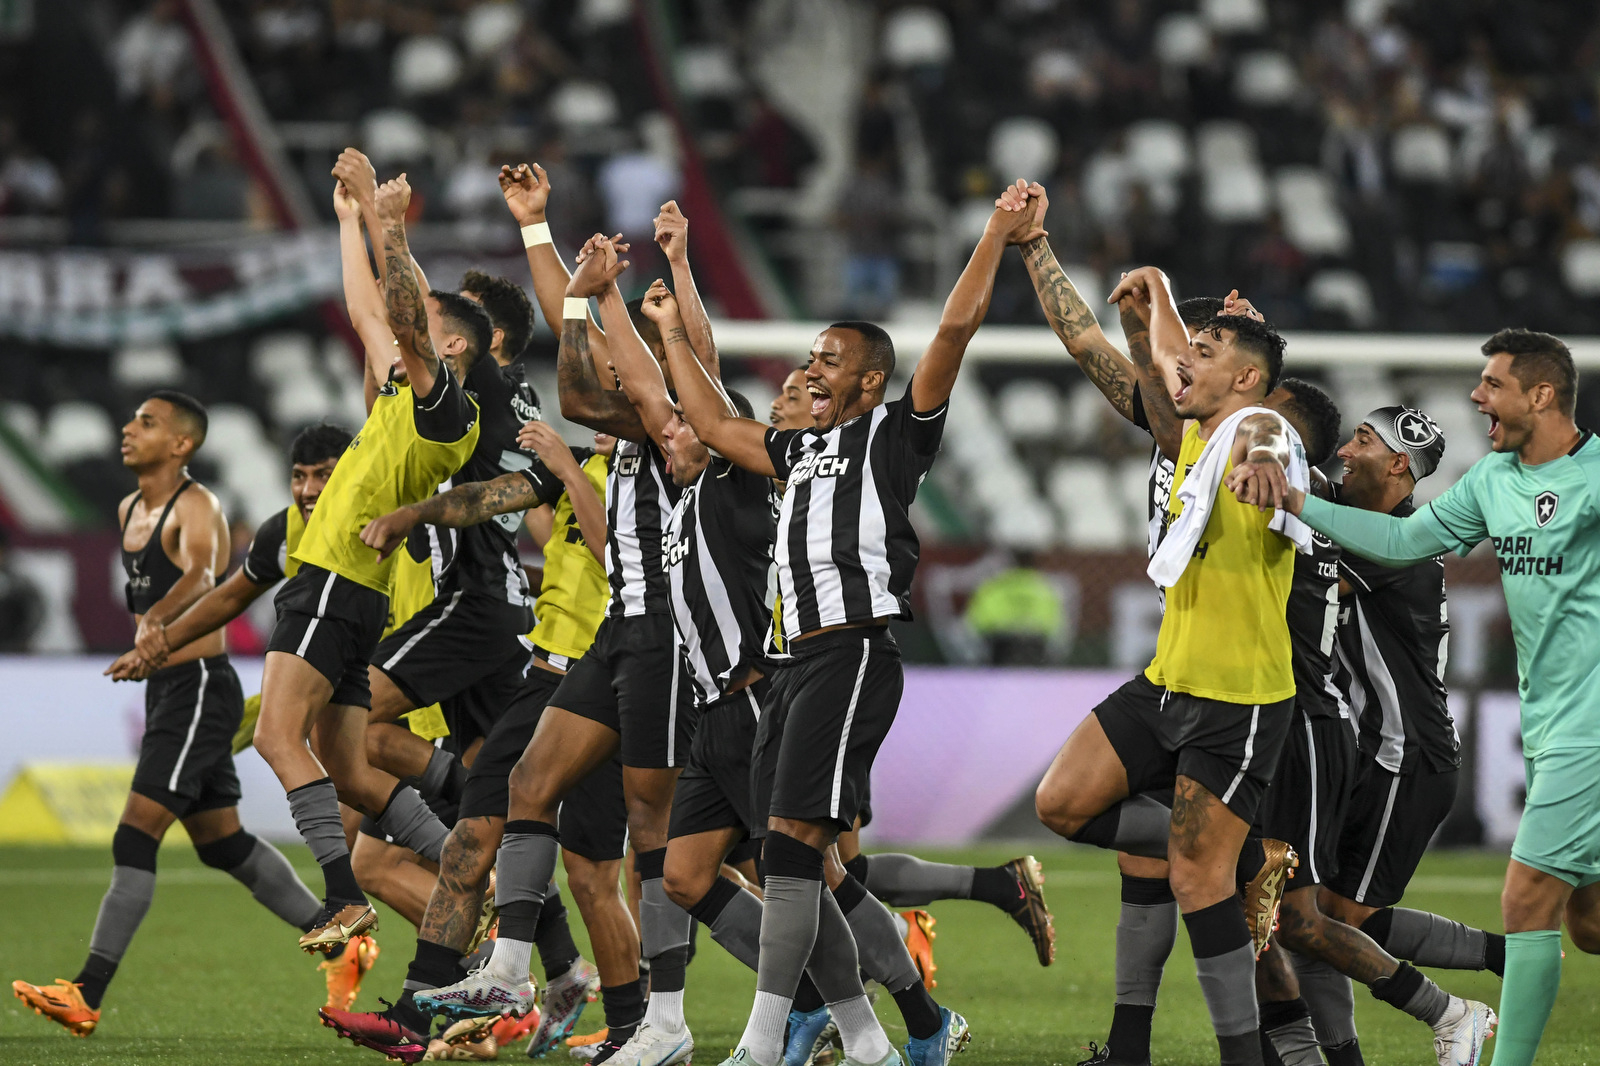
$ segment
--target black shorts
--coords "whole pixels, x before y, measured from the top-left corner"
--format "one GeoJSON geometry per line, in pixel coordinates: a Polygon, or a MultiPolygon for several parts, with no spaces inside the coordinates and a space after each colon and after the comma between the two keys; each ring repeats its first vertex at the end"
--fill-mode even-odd
{"type": "Polygon", "coordinates": [[[485,735],[515,695],[532,653],[519,635],[525,612],[494,596],[457,590],[436,598],[380,642],[370,660],[417,708],[439,703],[459,718],[464,730],[474,736],[485,735]]]}
{"type": "Polygon", "coordinates": [[[1455,801],[1459,770],[1434,771],[1421,759],[1413,769],[1399,774],[1392,773],[1369,757],[1359,756],[1355,781],[1338,848],[1338,872],[1326,882],[1332,891],[1364,905],[1382,909],[1399,902],[1436,830],[1450,813],[1455,801]]]}
{"type": "Polygon", "coordinates": [[[180,818],[201,812],[236,806],[242,794],[232,755],[232,741],[243,716],[244,698],[238,677],[225,654],[159,670],[150,676],[145,687],[146,719],[131,791],[157,802],[180,818]]]}
{"type": "Polygon", "coordinates": [[[295,576],[286,582],[275,598],[277,620],[268,643],[268,651],[288,652],[307,661],[328,679],[334,688],[330,704],[370,708],[371,700],[367,669],[370,657],[378,644],[388,617],[388,596],[316,566],[302,564],[295,576]]]}
{"type": "Polygon", "coordinates": [[[811,821],[833,821],[841,832],[850,830],[867,794],[872,763],[897,714],[904,681],[899,648],[887,628],[837,630],[793,643],[790,659],[775,671],[757,734],[752,770],[756,820],[762,825],[772,816],[811,821]]]}
{"type": "Polygon", "coordinates": [[[682,767],[687,763],[692,735],[691,683],[682,664],[676,632],[670,614],[649,614],[630,617],[607,617],[599,627],[590,650],[569,670],[549,704],[595,721],[619,733],[622,764],[638,768],[682,767]]]}
{"type": "Polygon", "coordinates": [[[1263,836],[1288,842],[1301,858],[1291,889],[1299,889],[1327,883],[1339,870],[1338,846],[1348,806],[1358,755],[1355,733],[1345,718],[1334,716],[1312,717],[1297,709],[1292,719],[1271,785],[1265,794],[1255,823],[1263,836]]]}
{"type": "Polygon", "coordinates": [[[1276,766],[1293,711],[1293,697],[1273,704],[1234,704],[1161,689],[1141,673],[1110,695],[1093,711],[1127,772],[1130,794],[1168,789],[1180,775],[1197,781],[1246,822],[1253,822],[1276,766]]]}
{"type": "MultiPolygon", "coordinates": [[[[509,801],[509,776],[533,736],[542,713],[563,680],[562,676],[537,667],[531,668],[506,710],[493,725],[468,772],[457,817],[507,817],[509,801]]],[[[595,861],[619,860],[626,854],[627,818],[622,789],[621,759],[615,756],[580,781],[561,806],[557,824],[563,848],[595,861]]]]}
{"type": "Polygon", "coordinates": [[[669,834],[673,838],[734,827],[754,836],[765,835],[765,825],[755,826],[752,798],[751,761],[758,724],[770,684],[764,677],[740,691],[711,703],[699,713],[688,765],[679,776],[673,798],[669,834]]]}

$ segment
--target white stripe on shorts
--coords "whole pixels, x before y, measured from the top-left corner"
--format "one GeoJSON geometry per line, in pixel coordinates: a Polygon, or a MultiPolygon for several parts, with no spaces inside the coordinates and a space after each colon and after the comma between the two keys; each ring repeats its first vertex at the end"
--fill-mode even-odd
{"type": "Polygon", "coordinates": [[[329,572],[319,599],[316,613],[308,627],[296,652],[296,656],[303,658],[312,640],[318,624],[324,614],[331,591],[332,583],[335,578],[333,573],[329,572]]]}
{"type": "Polygon", "coordinates": [[[1315,866],[1316,846],[1318,835],[1318,798],[1317,791],[1318,761],[1312,724],[1308,714],[1302,713],[1307,739],[1309,757],[1308,762],[1308,771],[1310,779],[1310,815],[1308,841],[1309,854],[1307,861],[1313,884],[1321,883],[1315,866]]]}
{"type": "Polygon", "coordinates": [[[853,720],[870,654],[870,638],[864,638],[862,644],[862,655],[850,700],[843,725],[832,782],[830,805],[830,817],[838,818],[841,799],[844,766],[853,720]]]}
{"type": "Polygon", "coordinates": [[[457,590],[438,616],[430,621],[417,633],[411,636],[392,657],[383,664],[382,669],[386,671],[391,669],[425,637],[449,616],[463,594],[463,590],[457,590]]]}
{"type": "Polygon", "coordinates": [[[1393,778],[1380,824],[1363,877],[1356,893],[1355,901],[1359,903],[1364,901],[1374,874],[1376,865],[1384,844],[1393,809],[1401,775],[1395,774],[1393,778]]]}
{"type": "Polygon", "coordinates": [[[1223,804],[1227,804],[1244,778],[1253,757],[1254,743],[1259,721],[1260,704],[1253,705],[1251,722],[1245,744],[1244,755],[1240,768],[1227,789],[1220,799],[1223,804]]]}
{"type": "Polygon", "coordinates": [[[678,648],[674,647],[669,713],[667,724],[666,753],[666,763],[669,768],[675,765],[675,734],[681,653],[678,648]]]}
{"type": "Polygon", "coordinates": [[[208,679],[208,670],[204,659],[198,660],[200,671],[200,682],[192,719],[184,742],[168,782],[168,791],[177,792],[180,775],[195,736],[202,714],[206,687],[208,679]]]}

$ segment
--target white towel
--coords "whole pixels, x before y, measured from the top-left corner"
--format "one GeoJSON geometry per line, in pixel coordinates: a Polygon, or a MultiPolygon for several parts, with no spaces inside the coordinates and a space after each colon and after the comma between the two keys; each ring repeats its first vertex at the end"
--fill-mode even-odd
{"type": "MultiPolygon", "coordinates": [[[[1217,492],[1225,490],[1222,483],[1239,425],[1247,416],[1264,413],[1280,419],[1287,431],[1290,445],[1290,462],[1286,473],[1290,485],[1302,491],[1309,491],[1310,479],[1303,444],[1292,426],[1280,415],[1264,407],[1247,407],[1228,417],[1207,442],[1198,460],[1185,477],[1177,493],[1183,509],[1149,563],[1147,573],[1157,585],[1166,588],[1175,585],[1189,562],[1207,524],[1217,492]]],[[[1288,536],[1299,552],[1311,553],[1311,529],[1297,517],[1280,509],[1275,512],[1268,528],[1288,536]]]]}

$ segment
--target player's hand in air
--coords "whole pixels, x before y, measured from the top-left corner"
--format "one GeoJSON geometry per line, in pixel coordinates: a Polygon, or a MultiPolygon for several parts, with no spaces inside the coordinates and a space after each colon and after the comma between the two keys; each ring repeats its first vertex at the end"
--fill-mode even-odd
{"type": "Polygon", "coordinates": [[[144,681],[155,669],[141,657],[136,648],[123,654],[103,672],[103,676],[109,676],[114,681],[144,681]]]}
{"type": "Polygon", "coordinates": [[[498,180],[508,207],[519,225],[527,225],[543,221],[551,186],[545,171],[537,164],[518,164],[515,168],[503,165],[499,171],[498,180]]]}
{"type": "Polygon", "coordinates": [[[656,279],[644,295],[640,310],[643,315],[657,326],[664,335],[670,326],[680,324],[681,314],[675,297],[662,279],[656,279]]]}
{"type": "Polygon", "coordinates": [[[570,449],[555,430],[548,423],[535,420],[523,424],[518,434],[518,446],[524,450],[534,452],[551,472],[563,482],[567,482],[573,477],[583,477],[581,469],[570,449]]]}
{"type": "Polygon", "coordinates": [[[580,265],[587,261],[599,247],[601,242],[609,240],[612,246],[620,254],[625,253],[630,249],[631,245],[623,240],[623,234],[619,233],[607,238],[604,234],[596,233],[581,246],[575,258],[575,264],[580,265]]]}
{"type": "Polygon", "coordinates": [[[685,261],[687,253],[687,235],[688,223],[678,206],[675,200],[668,200],[661,208],[654,221],[655,228],[654,239],[659,244],[669,263],[685,261]]]}
{"type": "Polygon", "coordinates": [[[387,226],[402,223],[405,219],[411,193],[411,189],[406,179],[406,174],[403,173],[396,178],[381,184],[377,188],[375,206],[380,222],[387,226]]]}
{"type": "Polygon", "coordinates": [[[630,262],[618,258],[618,249],[613,239],[597,234],[585,244],[578,267],[569,281],[566,291],[566,296],[586,298],[600,295],[608,289],[628,266],[630,262]]]}
{"type": "Polygon", "coordinates": [[[333,196],[333,202],[336,216],[341,222],[360,218],[361,207],[358,199],[343,182],[339,181],[335,185],[333,196]]]}
{"type": "Polygon", "coordinates": [[[367,524],[360,532],[360,538],[364,544],[377,550],[379,561],[384,560],[402,544],[417,523],[416,513],[409,507],[402,507],[367,524]]]}
{"type": "Polygon", "coordinates": [[[1142,306],[1147,310],[1151,302],[1152,283],[1159,283],[1163,291],[1170,291],[1170,284],[1162,271],[1158,268],[1151,266],[1145,266],[1123,274],[1117,286],[1108,298],[1108,303],[1119,305],[1124,297],[1132,297],[1136,307],[1142,306]]]}
{"type": "MultiPolygon", "coordinates": [[[[1142,323],[1147,330],[1150,324],[1151,308],[1149,293],[1142,285],[1135,284],[1125,292],[1117,301],[1119,314],[1131,311],[1142,323]]],[[[1129,275],[1124,272],[1120,277],[1126,279],[1129,275]]]]}
{"type": "Polygon", "coordinates": [[[1008,245],[1024,244],[1048,235],[1044,227],[1044,215],[1048,205],[1044,188],[1037,183],[1029,184],[1019,179],[1004,191],[997,201],[997,207],[986,225],[987,232],[1003,236],[1008,245]]]}
{"type": "Polygon", "coordinates": [[[332,176],[342,183],[358,204],[374,202],[377,186],[375,171],[368,157],[355,148],[347,147],[341,153],[332,170],[332,176]]]}
{"type": "Polygon", "coordinates": [[[1246,299],[1240,296],[1237,289],[1233,289],[1224,299],[1223,308],[1219,314],[1223,316],[1234,315],[1242,315],[1260,322],[1265,322],[1264,315],[1259,311],[1246,299]]]}

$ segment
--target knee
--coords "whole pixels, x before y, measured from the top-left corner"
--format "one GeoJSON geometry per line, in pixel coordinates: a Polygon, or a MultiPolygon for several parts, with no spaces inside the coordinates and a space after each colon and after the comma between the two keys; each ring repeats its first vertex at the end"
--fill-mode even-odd
{"type": "Polygon", "coordinates": [[[377,894],[396,864],[390,848],[364,833],[359,833],[351,857],[352,870],[358,882],[365,888],[377,894]]]}
{"type": "Polygon", "coordinates": [[[1060,783],[1047,778],[1037,787],[1035,799],[1036,815],[1044,825],[1059,836],[1070,838],[1086,824],[1088,817],[1075,808],[1071,790],[1060,783]]]}
{"type": "Polygon", "coordinates": [[[290,757],[295,744],[305,748],[305,740],[287,734],[280,728],[269,728],[269,723],[261,720],[254,735],[253,745],[257,751],[270,766],[277,767],[290,757]]]}
{"type": "Polygon", "coordinates": [[[690,868],[688,864],[673,865],[669,853],[669,861],[664,870],[663,887],[669,899],[684,910],[688,910],[705,897],[715,883],[718,872],[690,868]]]}
{"type": "Polygon", "coordinates": [[[1175,899],[1184,913],[1213,905],[1222,899],[1235,894],[1232,869],[1217,873],[1204,864],[1175,853],[1169,861],[1169,882],[1175,899]]]}
{"type": "Polygon", "coordinates": [[[1328,920],[1316,907],[1314,902],[1293,899],[1291,894],[1286,894],[1280,909],[1279,924],[1274,938],[1281,946],[1298,952],[1307,950],[1317,938],[1315,934],[1321,924],[1328,920]]]}
{"type": "Polygon", "coordinates": [[[1576,921],[1568,921],[1567,930],[1574,944],[1579,950],[1592,955],[1600,954],[1600,920],[1587,916],[1576,921]]]}
{"type": "Polygon", "coordinates": [[[243,864],[254,851],[257,840],[251,833],[241,829],[233,834],[206,842],[196,842],[194,846],[198,857],[203,864],[216,869],[231,870],[243,864]]]}
{"type": "Polygon", "coordinates": [[[520,810],[534,812],[536,820],[551,821],[559,798],[549,795],[548,783],[549,775],[544,773],[525,755],[514,766],[508,777],[508,786],[511,802],[520,810]]]}
{"type": "MultiPolygon", "coordinates": [[[[568,891],[581,912],[587,912],[598,905],[603,899],[608,886],[597,865],[585,860],[572,861],[569,854],[569,861],[565,863],[568,876],[568,891]]],[[[617,886],[614,878],[611,888],[615,892],[617,886]]]]}

